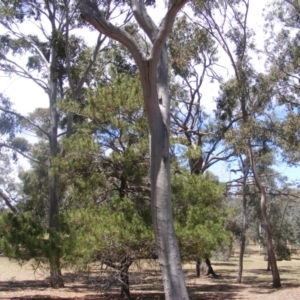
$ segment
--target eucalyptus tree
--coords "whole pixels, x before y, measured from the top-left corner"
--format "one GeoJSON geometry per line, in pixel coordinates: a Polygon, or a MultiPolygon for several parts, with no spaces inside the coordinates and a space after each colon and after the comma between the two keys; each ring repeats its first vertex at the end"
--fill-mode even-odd
{"type": "MultiPolygon", "coordinates": [[[[196,174],[201,175],[216,163],[222,161],[226,161],[234,154],[228,144],[224,143],[224,134],[236,120],[232,120],[232,123],[226,124],[222,120],[214,119],[206,112],[206,108],[203,104],[203,94],[205,94],[205,83],[209,80],[221,83],[222,79],[217,71],[218,61],[217,43],[210,36],[205,29],[199,27],[185,15],[176,22],[168,43],[170,49],[173,80],[171,87],[171,99],[172,103],[171,118],[172,142],[177,151],[182,152],[182,160],[188,163],[191,174],[196,174]]],[[[211,265],[209,257],[205,257],[205,261],[207,265],[207,275],[217,277],[211,265]]],[[[201,261],[199,257],[196,263],[196,270],[197,276],[200,276],[200,267],[201,261]]]]}
{"type": "MultiPolygon", "coordinates": [[[[104,35],[99,35],[94,48],[88,48],[80,37],[73,35],[74,29],[82,28],[83,24],[77,13],[77,4],[73,1],[62,1],[58,0],[48,1],[39,0],[35,1],[4,1],[0,3],[1,44],[0,70],[8,75],[12,74],[32,81],[45,92],[49,100],[49,125],[44,129],[20,114],[13,114],[18,118],[26,121],[47,139],[49,152],[48,168],[49,202],[49,221],[50,243],[52,232],[58,230],[56,219],[59,212],[59,176],[53,167],[53,160],[59,153],[58,141],[60,136],[64,135],[69,136],[72,132],[73,114],[68,115],[65,131],[60,132],[59,125],[61,115],[57,104],[61,99],[70,98],[75,102],[82,94],[83,84],[89,82],[89,74],[102,45],[106,39],[104,35]],[[31,34],[32,30],[36,34],[31,34]]],[[[51,276],[50,283],[52,287],[58,288],[63,286],[63,281],[61,275],[59,257],[54,256],[49,259],[51,276]]],[[[111,11],[115,8],[111,7],[106,10],[106,17],[109,18],[111,11]]],[[[2,106],[1,111],[12,114],[2,106]]]]}
{"type": "MultiPolygon", "coordinates": [[[[232,67],[233,78],[227,82],[222,87],[222,92],[218,101],[219,116],[229,122],[235,114],[240,117],[239,128],[234,127],[226,134],[233,142],[236,137],[240,137],[239,145],[242,152],[248,159],[254,181],[261,196],[261,210],[265,229],[267,237],[267,242],[268,256],[271,264],[273,280],[273,286],[277,288],[281,286],[272,240],[272,233],[270,224],[267,213],[267,198],[266,189],[259,173],[255,152],[260,151],[256,144],[263,148],[267,147],[270,137],[263,135],[267,132],[261,130],[262,127],[269,126],[269,134],[271,131],[272,122],[267,126],[265,120],[261,115],[270,98],[270,89],[266,83],[265,77],[256,73],[251,65],[250,58],[250,51],[254,49],[253,38],[252,40],[253,32],[248,28],[247,23],[249,8],[249,1],[245,0],[240,2],[230,1],[224,1],[221,3],[213,3],[209,1],[205,1],[192,5],[196,16],[194,22],[207,30],[218,43],[228,58],[232,67]],[[258,145],[256,141],[261,141],[258,145]]],[[[236,147],[238,142],[234,142],[236,147]]]]}
{"type": "Polygon", "coordinates": [[[279,0],[281,1],[274,1],[273,6],[269,8],[266,20],[266,25],[270,37],[265,44],[265,51],[267,55],[267,65],[271,83],[274,87],[274,99],[277,105],[282,107],[283,114],[278,123],[277,144],[283,150],[281,153],[285,161],[291,165],[299,165],[300,158],[299,154],[300,149],[299,134],[299,107],[300,103],[299,98],[299,57],[300,53],[299,42],[300,37],[299,32],[299,23],[300,5],[298,1],[279,0]]]}
{"type": "Polygon", "coordinates": [[[176,22],[168,44],[170,49],[172,70],[174,79],[171,88],[171,92],[172,107],[171,116],[173,139],[173,143],[179,147],[184,149],[189,161],[190,170],[192,174],[202,174],[217,162],[227,160],[233,155],[232,150],[226,144],[222,144],[225,132],[230,128],[235,119],[230,124],[226,124],[221,120],[210,117],[205,106],[202,99],[206,92],[205,88],[208,81],[222,82],[222,78],[218,73],[218,45],[211,37],[206,30],[198,26],[185,15],[176,22]]]}
{"type": "MultiPolygon", "coordinates": [[[[276,127],[276,142],[281,150],[281,156],[286,163],[291,166],[299,166],[300,159],[299,120],[300,106],[299,95],[299,57],[300,53],[299,42],[299,26],[300,6],[299,1],[289,0],[275,0],[272,6],[268,7],[265,26],[268,29],[269,37],[265,44],[265,51],[267,55],[267,67],[269,74],[270,82],[273,86],[274,90],[274,101],[281,110],[281,114],[276,127]]],[[[273,207],[274,212],[281,220],[280,225],[274,228],[275,237],[278,237],[278,248],[283,250],[283,254],[287,255],[284,239],[291,238],[291,243],[298,230],[297,226],[291,230],[287,230],[292,219],[295,224],[298,224],[294,214],[298,210],[297,206],[297,192],[293,191],[293,186],[294,188],[297,181],[291,186],[287,186],[283,194],[277,196],[279,205],[273,207]],[[286,228],[285,234],[279,228],[286,228]],[[284,206],[280,210],[280,205],[284,206]],[[292,208],[290,212],[289,207],[292,208]]]]}
{"type": "MultiPolygon", "coordinates": [[[[84,20],[90,23],[98,31],[117,41],[128,49],[138,68],[143,92],[144,104],[147,117],[150,135],[151,179],[151,206],[157,253],[163,281],[166,299],[188,299],[187,291],[184,280],[179,251],[173,224],[170,193],[170,163],[169,150],[170,104],[168,88],[168,53],[166,45],[166,41],[172,29],[176,16],[187,0],[175,1],[171,0],[167,2],[167,11],[159,27],[154,23],[147,11],[144,1],[133,0],[128,2],[130,10],[141,31],[147,36],[153,46],[145,51],[138,44],[132,34],[119,26],[106,21],[103,13],[95,2],[87,0],[80,1],[81,9],[81,14],[84,20]]],[[[108,1],[103,7],[112,2],[108,1]]]]}

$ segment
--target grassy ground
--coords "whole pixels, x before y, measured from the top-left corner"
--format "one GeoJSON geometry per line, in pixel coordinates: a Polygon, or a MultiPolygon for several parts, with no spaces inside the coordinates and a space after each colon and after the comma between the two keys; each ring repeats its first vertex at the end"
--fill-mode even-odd
{"type": "MultiPolygon", "coordinates": [[[[282,289],[272,289],[272,279],[271,272],[266,271],[267,263],[259,253],[256,246],[249,247],[244,262],[243,284],[235,284],[238,267],[238,260],[237,253],[227,261],[211,261],[215,272],[221,276],[217,279],[211,279],[203,276],[196,278],[193,264],[185,264],[184,269],[191,300],[206,299],[210,300],[231,299],[239,300],[243,299],[284,300],[300,300],[300,256],[293,256],[291,261],[279,261],[278,266],[282,282],[282,289]]],[[[63,273],[66,285],[65,289],[53,290],[48,287],[47,278],[49,272],[39,271],[33,272],[29,263],[22,266],[1,256],[0,261],[0,299],[91,299],[119,299],[119,288],[115,272],[107,270],[99,272],[99,267],[91,268],[89,273],[79,274],[66,269],[63,273]]],[[[130,282],[133,299],[164,300],[160,278],[160,273],[156,264],[143,261],[131,268],[130,273],[130,282]]]]}

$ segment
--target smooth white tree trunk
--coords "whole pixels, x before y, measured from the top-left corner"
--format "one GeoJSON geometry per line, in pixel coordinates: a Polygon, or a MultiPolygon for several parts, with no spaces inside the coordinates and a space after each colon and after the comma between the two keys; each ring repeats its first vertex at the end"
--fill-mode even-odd
{"type": "Polygon", "coordinates": [[[170,176],[169,134],[170,124],[170,110],[169,112],[170,103],[168,91],[168,71],[167,50],[166,45],[163,50],[157,71],[157,93],[151,93],[150,89],[156,89],[153,84],[148,87],[146,83],[143,84],[145,95],[150,94],[153,98],[146,98],[149,103],[145,106],[148,119],[150,135],[151,169],[151,201],[152,217],[155,235],[155,240],[159,263],[161,269],[166,299],[188,299],[188,295],[186,289],[179,250],[174,228],[171,203],[170,176]]]}

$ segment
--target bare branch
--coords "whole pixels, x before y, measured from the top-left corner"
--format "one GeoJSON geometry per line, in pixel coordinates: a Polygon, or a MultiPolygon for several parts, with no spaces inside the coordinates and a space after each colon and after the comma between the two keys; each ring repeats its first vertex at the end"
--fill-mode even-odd
{"type": "Polygon", "coordinates": [[[42,162],[27,155],[23,152],[10,145],[4,143],[0,143],[0,148],[3,147],[4,147],[8,148],[18,153],[24,157],[34,162],[48,167],[46,164],[42,162]]]}
{"type": "Polygon", "coordinates": [[[8,113],[16,116],[21,119],[23,119],[31,125],[38,129],[40,131],[47,136],[48,140],[50,138],[49,134],[45,131],[39,126],[37,125],[29,119],[26,117],[18,113],[4,108],[0,106],[0,110],[6,113],[8,113]]]}
{"type": "Polygon", "coordinates": [[[8,70],[5,67],[1,66],[1,70],[4,72],[10,73],[10,72],[14,73],[19,76],[25,78],[33,80],[33,81],[45,91],[48,92],[48,89],[44,81],[34,77],[20,65],[14,61],[6,58],[4,58],[5,61],[9,63],[18,68],[16,71],[16,69],[8,70]]]}
{"type": "Polygon", "coordinates": [[[50,65],[46,58],[42,52],[32,39],[30,37],[23,34],[19,32],[19,33],[12,30],[10,30],[14,36],[19,37],[25,39],[37,52],[43,61],[45,66],[47,69],[48,72],[50,68],[50,65]]]}
{"type": "Polygon", "coordinates": [[[18,210],[12,205],[8,195],[7,196],[1,188],[0,189],[0,197],[4,200],[5,204],[9,207],[14,214],[17,214],[18,212],[18,210]]]}

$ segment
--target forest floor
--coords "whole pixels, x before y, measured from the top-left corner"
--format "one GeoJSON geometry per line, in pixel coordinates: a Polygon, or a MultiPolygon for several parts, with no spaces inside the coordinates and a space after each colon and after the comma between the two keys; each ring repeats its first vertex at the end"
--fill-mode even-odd
{"type": "MultiPolygon", "coordinates": [[[[279,261],[278,266],[282,282],[282,288],[276,290],[271,287],[272,279],[271,272],[266,271],[266,262],[258,252],[252,250],[245,256],[244,263],[243,284],[235,284],[238,266],[238,260],[237,255],[231,257],[229,261],[212,261],[212,265],[216,273],[220,275],[218,279],[211,279],[203,275],[199,278],[195,277],[194,264],[184,264],[184,270],[191,300],[195,299],[212,300],[230,299],[241,300],[245,299],[250,300],[258,299],[269,300],[300,300],[300,256],[293,256],[291,261],[279,261]]],[[[121,299],[116,277],[114,271],[99,271],[96,265],[87,272],[78,273],[68,270],[62,270],[65,282],[65,288],[57,290],[48,287],[48,270],[33,270],[31,264],[27,263],[21,266],[16,262],[0,256],[0,299],[6,299],[23,300],[27,299],[44,300],[48,299],[105,300],[121,299]]],[[[130,273],[131,297],[136,300],[164,300],[159,270],[155,263],[141,262],[138,266],[131,266],[130,273]]]]}

